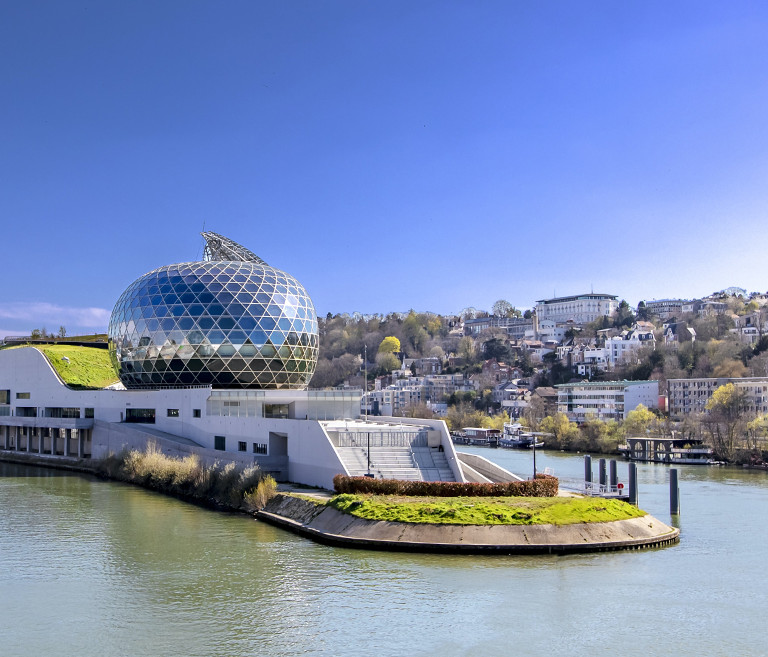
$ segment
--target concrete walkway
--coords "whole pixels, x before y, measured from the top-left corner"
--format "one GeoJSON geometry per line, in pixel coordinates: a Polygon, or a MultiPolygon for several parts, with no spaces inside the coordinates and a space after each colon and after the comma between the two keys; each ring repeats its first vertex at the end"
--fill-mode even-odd
{"type": "Polygon", "coordinates": [[[679,530],[668,526],[649,515],[639,518],[603,523],[586,523],[562,526],[548,525],[502,525],[480,526],[416,524],[365,520],[307,500],[279,493],[256,517],[322,543],[343,547],[397,551],[459,553],[536,554],[560,554],[644,548],[674,544],[679,540],[679,530]]]}

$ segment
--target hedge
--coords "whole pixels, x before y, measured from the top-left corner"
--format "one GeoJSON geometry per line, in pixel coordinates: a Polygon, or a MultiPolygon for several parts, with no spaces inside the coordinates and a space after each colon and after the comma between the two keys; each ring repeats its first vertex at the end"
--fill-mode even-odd
{"type": "Polygon", "coordinates": [[[334,477],[334,487],[337,493],[363,493],[385,495],[446,497],[460,497],[464,496],[485,497],[517,496],[524,497],[555,497],[558,492],[558,478],[549,475],[537,474],[535,480],[516,481],[503,483],[474,483],[431,481],[413,481],[390,479],[375,479],[362,476],[352,477],[340,474],[334,477]]]}

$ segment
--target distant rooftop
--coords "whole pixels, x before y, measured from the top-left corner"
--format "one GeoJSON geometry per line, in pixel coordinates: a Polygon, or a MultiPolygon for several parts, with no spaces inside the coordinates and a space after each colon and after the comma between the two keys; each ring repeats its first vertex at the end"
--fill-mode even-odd
{"type": "Polygon", "coordinates": [[[604,294],[600,293],[588,293],[585,294],[538,300],[537,303],[542,303],[546,304],[568,302],[580,300],[617,300],[617,295],[604,294]]]}
{"type": "Polygon", "coordinates": [[[619,381],[602,381],[586,382],[588,381],[563,384],[559,384],[554,387],[559,388],[567,388],[590,387],[598,388],[607,386],[612,387],[619,387],[617,386],[625,387],[645,384],[654,382],[651,380],[637,380],[633,381],[627,380],[623,380],[619,381]]]}

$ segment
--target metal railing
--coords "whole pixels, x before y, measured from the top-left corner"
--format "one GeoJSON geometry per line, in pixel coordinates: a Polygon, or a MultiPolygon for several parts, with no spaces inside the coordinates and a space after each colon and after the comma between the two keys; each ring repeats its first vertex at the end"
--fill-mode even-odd
{"type": "Polygon", "coordinates": [[[427,438],[428,430],[421,430],[414,432],[390,431],[361,431],[352,430],[348,431],[339,431],[336,436],[336,447],[424,447],[428,446],[427,438]]]}
{"type": "Polygon", "coordinates": [[[619,489],[619,485],[613,486],[609,484],[601,484],[598,482],[591,482],[576,478],[559,477],[559,487],[569,491],[591,496],[609,497],[613,496],[620,497],[626,495],[627,491],[623,486],[619,489]]]}

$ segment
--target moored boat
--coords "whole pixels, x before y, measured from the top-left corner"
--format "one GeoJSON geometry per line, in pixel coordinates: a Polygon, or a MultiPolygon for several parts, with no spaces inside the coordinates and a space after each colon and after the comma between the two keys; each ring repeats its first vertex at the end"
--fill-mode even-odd
{"type": "Polygon", "coordinates": [[[539,448],[544,446],[544,442],[539,440],[536,434],[531,432],[524,432],[522,424],[516,423],[505,423],[503,435],[498,442],[500,447],[519,449],[524,449],[539,448]]]}

